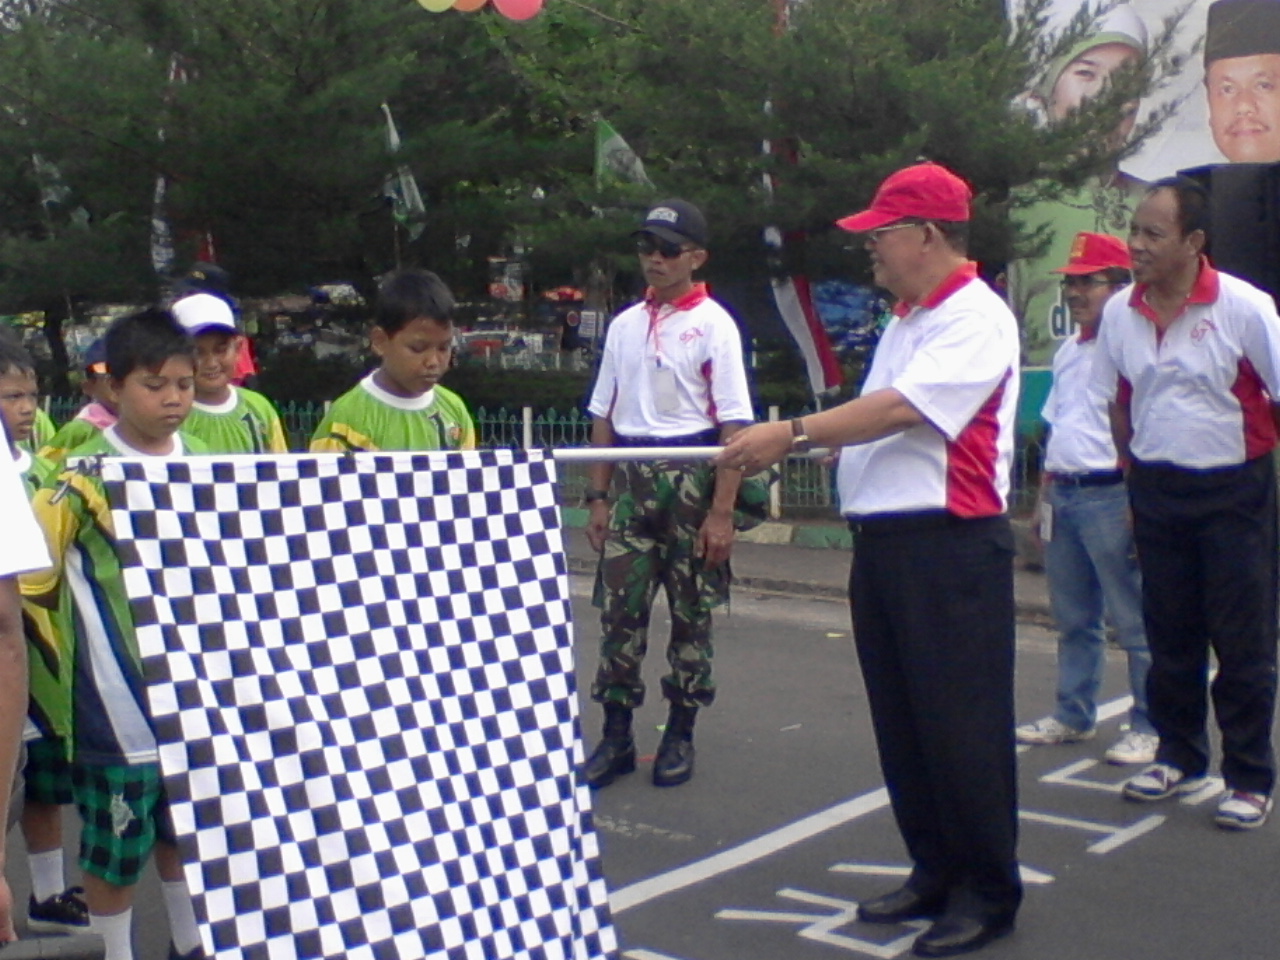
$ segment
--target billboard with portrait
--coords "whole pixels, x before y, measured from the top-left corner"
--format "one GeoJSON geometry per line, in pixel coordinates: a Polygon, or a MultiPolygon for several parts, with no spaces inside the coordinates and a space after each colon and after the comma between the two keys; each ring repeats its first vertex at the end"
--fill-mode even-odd
{"type": "MultiPolygon", "coordinates": [[[[1218,163],[1280,161],[1280,0],[1192,0],[1173,37],[1174,51],[1183,59],[1183,67],[1118,125],[1115,137],[1128,138],[1136,118],[1171,103],[1174,113],[1131,157],[1058,199],[1029,207],[1017,214],[1026,228],[1047,227],[1050,239],[1042,255],[1010,264],[1010,298],[1024,328],[1024,358],[1029,365],[1047,365],[1059,342],[1072,334],[1071,321],[1059,297],[1058,278],[1049,271],[1064,264],[1075,233],[1085,230],[1125,236],[1132,208],[1148,183],[1183,169],[1218,163]]],[[[1186,0],[1122,0],[1104,11],[1089,34],[1045,68],[1034,88],[1024,93],[1023,104],[1049,125],[1060,120],[1086,99],[1100,91],[1113,71],[1143,55],[1166,19],[1184,6],[1186,0]]],[[[1056,0],[1050,11],[1051,26],[1064,27],[1080,9],[1079,0],[1056,0]]],[[[1020,0],[1009,0],[1014,15],[1020,0]]]]}

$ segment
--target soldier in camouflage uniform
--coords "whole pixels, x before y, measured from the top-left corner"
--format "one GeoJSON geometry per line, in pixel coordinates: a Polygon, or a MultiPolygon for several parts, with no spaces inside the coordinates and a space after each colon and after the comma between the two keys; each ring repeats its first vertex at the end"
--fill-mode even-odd
{"type": "MultiPolygon", "coordinates": [[[[765,483],[753,478],[745,498],[741,473],[697,461],[638,459],[618,468],[618,503],[609,511],[614,463],[601,461],[590,466],[588,539],[601,554],[595,601],[602,609],[602,657],[591,695],[605,710],[604,735],[583,770],[584,781],[598,789],[636,768],[631,712],[643,703],[645,690],[641,672],[652,605],[659,587],[666,588],[673,630],[667,652],[670,672],[661,682],[671,712],[652,772],[655,785],[672,786],[688,781],[693,771],[693,728],[697,710],[713,701],[711,610],[728,599],[730,575],[728,563],[735,527],[747,524],[748,508],[763,509],[765,483]]],[[[657,203],[636,235],[640,265],[650,286],[644,299],[613,318],[607,336],[600,370],[590,402],[593,446],[718,446],[753,419],[737,323],[691,276],[706,260],[706,223],[699,210],[683,200],[657,203]]]]}

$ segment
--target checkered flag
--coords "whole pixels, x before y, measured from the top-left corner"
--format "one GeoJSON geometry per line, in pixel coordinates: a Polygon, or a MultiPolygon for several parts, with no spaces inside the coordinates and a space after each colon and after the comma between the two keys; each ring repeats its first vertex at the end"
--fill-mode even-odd
{"type": "Polygon", "coordinates": [[[573,773],[582,759],[572,661],[569,597],[551,460],[538,452],[485,452],[106,460],[103,466],[134,616],[165,783],[207,954],[216,960],[343,957],[351,960],[609,958],[617,953],[586,790],[573,773]]]}

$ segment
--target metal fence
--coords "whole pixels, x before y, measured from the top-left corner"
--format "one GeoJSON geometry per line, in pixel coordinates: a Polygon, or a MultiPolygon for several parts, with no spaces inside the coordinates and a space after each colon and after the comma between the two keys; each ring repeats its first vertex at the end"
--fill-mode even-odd
{"type": "MultiPolygon", "coordinates": [[[[589,446],[590,417],[576,410],[563,413],[551,410],[535,416],[531,408],[514,411],[503,409],[492,411],[481,408],[474,413],[480,446],[498,448],[557,448],[589,446]]],[[[777,504],[781,516],[791,519],[831,518],[838,508],[832,469],[817,460],[796,458],[787,460],[780,471],[777,504]]],[[[1015,454],[1011,508],[1016,513],[1029,513],[1036,496],[1043,451],[1035,438],[1020,438],[1015,454]]],[[[287,402],[277,405],[292,451],[306,451],[313,433],[325,415],[327,403],[287,402]]],[[[563,463],[558,469],[566,502],[579,497],[586,486],[587,466],[580,463],[563,463]]],[[[84,400],[79,397],[51,397],[47,410],[59,425],[72,418],[84,400]]],[[[780,419],[778,408],[770,408],[760,419],[780,419]]],[[[813,411],[798,411],[793,415],[800,416],[813,411]]]]}

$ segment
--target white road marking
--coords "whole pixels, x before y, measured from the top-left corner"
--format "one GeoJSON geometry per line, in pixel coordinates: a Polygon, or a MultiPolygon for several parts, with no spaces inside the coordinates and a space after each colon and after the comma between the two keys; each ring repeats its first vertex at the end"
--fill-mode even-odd
{"type": "MultiPolygon", "coordinates": [[[[836,863],[828,869],[832,872],[861,875],[867,875],[897,877],[908,877],[912,869],[906,865],[851,863],[836,863]]],[[[1024,884],[1045,885],[1054,882],[1055,877],[1020,863],[1020,874],[1024,884]]]]}
{"type": "Polygon", "coordinates": [[[717,919],[802,924],[796,935],[802,938],[885,960],[892,960],[906,951],[921,931],[929,925],[927,921],[910,921],[902,925],[915,928],[912,932],[887,943],[878,943],[836,933],[839,928],[856,921],[857,902],[830,897],[785,887],[776,894],[780,897],[834,910],[828,915],[774,911],[725,909],[714,914],[717,919]]]}
{"type": "Polygon", "coordinates": [[[1087,832],[1103,834],[1105,838],[1094,843],[1087,848],[1089,853],[1104,854],[1160,826],[1167,818],[1162,815],[1150,815],[1132,824],[1119,827],[1115,825],[1024,810],[1020,810],[1019,815],[1022,820],[1075,829],[1087,832]]]}
{"type": "Polygon", "coordinates": [[[1109,783],[1076,778],[1076,774],[1098,766],[1098,760],[1085,758],[1053,771],[1048,772],[1039,778],[1040,782],[1058,785],[1065,785],[1115,794],[1119,794],[1123,787],[1123,782],[1109,783]]]}
{"type": "MultiPolygon", "coordinates": [[[[614,914],[620,913],[660,897],[716,877],[767,857],[788,847],[887,807],[889,802],[887,790],[882,787],[838,804],[709,857],[623,887],[610,893],[610,905],[614,914]]],[[[1109,719],[1127,710],[1132,698],[1125,696],[1101,705],[1098,711],[1099,720],[1109,719]]]]}

